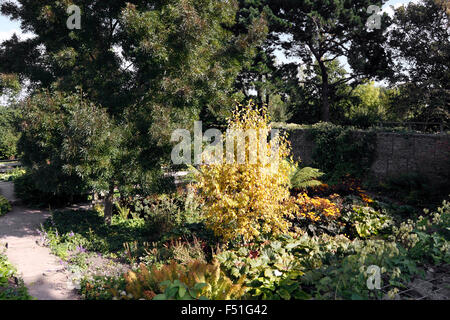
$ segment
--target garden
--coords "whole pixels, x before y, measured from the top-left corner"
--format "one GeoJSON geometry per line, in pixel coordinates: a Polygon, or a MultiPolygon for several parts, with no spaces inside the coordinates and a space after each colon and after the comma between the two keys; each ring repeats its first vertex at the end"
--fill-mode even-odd
{"type": "MultiPolygon", "coordinates": [[[[53,259],[65,288],[81,300],[450,300],[450,207],[448,130],[448,83],[450,73],[437,66],[448,64],[450,36],[446,27],[450,10],[445,2],[426,0],[398,7],[391,16],[383,14],[380,29],[365,30],[368,1],[300,1],[293,3],[270,1],[179,1],[155,2],[151,9],[138,1],[119,1],[114,5],[98,1],[91,7],[81,0],[74,3],[82,7],[81,28],[66,29],[65,4],[32,5],[28,0],[1,4],[0,12],[22,22],[36,37],[21,41],[16,35],[0,44],[0,92],[7,101],[0,111],[0,300],[38,299],[36,286],[54,279],[49,270],[42,270],[44,277],[30,282],[16,243],[21,237],[53,259]],[[393,133],[404,139],[431,139],[437,148],[415,143],[404,170],[395,175],[380,175],[373,165],[390,155],[379,134],[393,133]],[[409,50],[422,40],[416,30],[427,30],[444,39],[425,49],[409,50]],[[284,49],[286,58],[295,56],[303,62],[275,64],[274,45],[284,49]],[[419,162],[432,153],[437,164],[419,162]],[[99,43],[94,43],[84,28],[98,35],[99,43]],[[404,123],[420,123],[426,125],[416,130],[404,123]],[[391,120],[398,125],[389,128],[378,125],[391,120]],[[306,162],[298,153],[311,149],[306,162]],[[26,62],[24,66],[12,63],[16,56],[26,62]],[[348,66],[341,65],[340,56],[348,57],[348,66]],[[421,13],[433,13],[433,19],[424,19],[421,13]],[[390,81],[384,88],[372,81],[390,81]],[[295,130],[301,130],[301,143],[295,130]]],[[[410,145],[396,148],[406,154],[410,145]]]]}

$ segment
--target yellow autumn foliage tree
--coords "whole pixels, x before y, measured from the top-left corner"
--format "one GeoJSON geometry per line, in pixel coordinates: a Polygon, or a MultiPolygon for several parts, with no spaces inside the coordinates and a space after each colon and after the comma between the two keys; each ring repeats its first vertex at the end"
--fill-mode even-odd
{"type": "Polygon", "coordinates": [[[287,232],[290,224],[287,218],[294,210],[285,207],[291,205],[289,187],[289,177],[293,169],[290,144],[284,135],[271,136],[271,129],[266,107],[258,108],[250,101],[246,106],[238,105],[228,120],[228,128],[226,138],[226,150],[222,155],[224,161],[200,165],[195,174],[199,189],[205,201],[203,210],[206,224],[218,236],[226,241],[237,239],[247,242],[263,234],[278,234],[287,232]],[[231,133],[235,134],[241,141],[236,141],[231,133]],[[245,150],[244,153],[239,154],[239,150],[245,150]],[[245,148],[238,148],[244,144],[245,148]]]}

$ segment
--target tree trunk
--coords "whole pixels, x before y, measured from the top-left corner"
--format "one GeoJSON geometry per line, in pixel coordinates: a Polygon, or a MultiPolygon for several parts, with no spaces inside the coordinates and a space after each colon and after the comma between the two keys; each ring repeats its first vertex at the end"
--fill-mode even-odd
{"type": "Polygon", "coordinates": [[[319,65],[321,70],[322,80],[322,88],[321,93],[322,97],[321,116],[321,120],[325,122],[329,122],[330,118],[329,112],[330,108],[329,101],[329,84],[328,73],[325,65],[320,59],[319,61],[319,65]]]}
{"type": "Polygon", "coordinates": [[[261,75],[260,74],[258,78],[259,82],[259,87],[257,89],[257,104],[260,106],[264,105],[263,104],[263,95],[264,95],[262,86],[263,80],[263,76],[261,75]]]}
{"type": "Polygon", "coordinates": [[[104,203],[104,214],[105,224],[110,225],[111,223],[112,215],[113,203],[114,187],[113,184],[105,198],[104,203]]]}

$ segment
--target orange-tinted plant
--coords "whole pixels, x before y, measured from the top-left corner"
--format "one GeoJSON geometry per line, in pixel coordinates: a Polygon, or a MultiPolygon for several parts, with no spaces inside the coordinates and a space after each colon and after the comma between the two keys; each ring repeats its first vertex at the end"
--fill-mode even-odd
{"type": "Polygon", "coordinates": [[[129,299],[151,299],[158,293],[164,292],[164,287],[163,282],[168,280],[171,282],[178,280],[184,284],[189,288],[193,288],[198,283],[202,283],[206,284],[199,295],[212,299],[222,300],[237,299],[244,295],[247,288],[243,285],[246,277],[241,277],[237,283],[234,283],[221,271],[219,262],[213,259],[212,263],[207,263],[203,261],[193,261],[184,265],[172,261],[168,264],[158,268],[154,266],[150,269],[142,264],[137,272],[130,271],[123,276],[126,282],[126,295],[121,294],[116,290],[112,289],[111,291],[116,298],[129,299]]]}
{"type": "Polygon", "coordinates": [[[295,212],[296,215],[305,217],[313,221],[319,221],[323,217],[329,218],[339,216],[340,212],[338,208],[334,203],[327,199],[323,198],[316,197],[310,198],[306,193],[302,193],[297,196],[294,201],[297,206],[295,212]]]}

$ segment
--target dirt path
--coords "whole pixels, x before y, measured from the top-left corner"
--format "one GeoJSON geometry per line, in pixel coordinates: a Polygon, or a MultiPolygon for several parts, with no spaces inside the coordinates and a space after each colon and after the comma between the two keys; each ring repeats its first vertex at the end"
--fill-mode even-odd
{"type": "Polygon", "coordinates": [[[31,295],[39,300],[75,300],[79,299],[69,280],[68,273],[60,263],[60,259],[53,255],[48,248],[37,245],[39,238],[38,230],[40,226],[50,215],[47,211],[31,209],[19,205],[13,191],[13,184],[9,182],[0,182],[0,193],[13,203],[15,204],[11,212],[0,218],[0,243],[9,245],[6,253],[10,262],[16,267],[31,295]]]}

